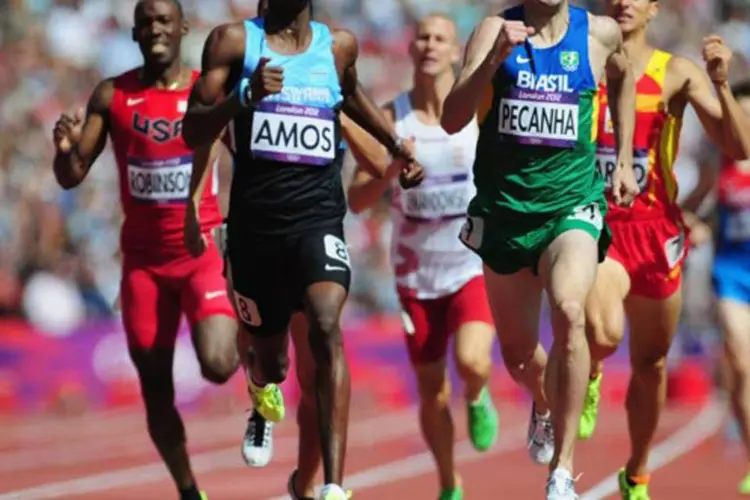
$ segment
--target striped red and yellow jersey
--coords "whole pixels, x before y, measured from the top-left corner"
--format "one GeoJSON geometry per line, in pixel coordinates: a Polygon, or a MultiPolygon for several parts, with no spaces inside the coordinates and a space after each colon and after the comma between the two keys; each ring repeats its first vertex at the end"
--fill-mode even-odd
{"type": "MultiPolygon", "coordinates": [[[[634,168],[640,191],[632,208],[618,207],[612,203],[611,194],[607,193],[609,203],[608,220],[650,219],[660,217],[667,217],[681,220],[681,213],[677,203],[678,185],[673,169],[678,150],[681,125],[681,119],[670,115],[663,99],[663,87],[668,65],[672,55],[655,49],[643,75],[636,83],[636,117],[634,137],[634,168]]],[[[616,144],[605,82],[601,83],[598,96],[600,107],[597,146],[597,167],[604,177],[609,191],[616,162],[616,144]]]]}

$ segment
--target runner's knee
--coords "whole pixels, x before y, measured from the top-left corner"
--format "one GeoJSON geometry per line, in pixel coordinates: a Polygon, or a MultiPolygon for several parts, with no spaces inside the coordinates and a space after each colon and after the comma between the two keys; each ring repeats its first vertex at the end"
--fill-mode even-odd
{"type": "Polygon", "coordinates": [[[559,327],[554,329],[554,334],[556,339],[564,348],[571,349],[582,342],[585,343],[585,321],[583,304],[577,300],[563,300],[556,304],[553,303],[551,312],[552,320],[552,324],[559,327]]]}
{"type": "Polygon", "coordinates": [[[621,325],[616,324],[616,322],[611,320],[605,315],[600,313],[586,310],[586,332],[592,353],[595,352],[605,354],[610,354],[615,351],[621,341],[623,332],[621,325]]]}
{"type": "Polygon", "coordinates": [[[487,376],[491,368],[491,361],[489,353],[483,353],[478,351],[472,351],[460,353],[456,356],[456,368],[461,379],[465,380],[470,379],[483,378],[487,376]]]}
{"type": "Polygon", "coordinates": [[[666,359],[668,350],[654,349],[646,354],[634,355],[631,350],[631,366],[634,373],[641,377],[654,376],[660,376],[666,372],[666,359]]]}
{"type": "Polygon", "coordinates": [[[432,406],[443,407],[448,405],[450,401],[451,389],[451,385],[446,375],[444,365],[440,364],[429,368],[417,368],[417,378],[420,401],[423,406],[432,406]]]}
{"type": "Polygon", "coordinates": [[[223,384],[229,380],[236,371],[239,365],[239,358],[236,351],[218,350],[210,351],[200,359],[201,373],[206,380],[215,384],[223,384]]]}
{"type": "MultiPolygon", "coordinates": [[[[527,341],[512,342],[512,341],[500,341],[501,353],[505,365],[509,371],[525,370],[529,368],[532,364],[537,346],[537,342],[534,338],[533,342],[527,341]]],[[[531,335],[529,339],[533,338],[531,335]]]]}
{"type": "Polygon", "coordinates": [[[731,368],[734,374],[747,376],[750,372],[750,356],[747,355],[750,353],[750,342],[742,336],[732,334],[725,332],[724,346],[727,362],[731,368]]]}
{"type": "Polygon", "coordinates": [[[202,374],[205,379],[216,384],[223,384],[237,371],[240,359],[237,347],[237,324],[231,316],[214,315],[206,318],[194,326],[193,333],[194,343],[202,374]]]}
{"type": "Polygon", "coordinates": [[[309,343],[311,350],[316,362],[328,364],[332,363],[335,352],[343,348],[343,339],[340,328],[339,321],[339,306],[332,306],[330,307],[320,307],[312,308],[308,315],[309,327],[309,343]]]}

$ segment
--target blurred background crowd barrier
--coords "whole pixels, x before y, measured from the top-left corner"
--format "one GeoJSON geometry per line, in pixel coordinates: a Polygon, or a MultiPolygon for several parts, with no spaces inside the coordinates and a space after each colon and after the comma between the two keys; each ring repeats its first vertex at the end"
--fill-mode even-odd
{"type": "MultiPolygon", "coordinates": [[[[120,281],[119,226],[121,222],[115,162],[108,148],[80,188],[65,192],[56,185],[52,173],[51,129],[59,114],[83,106],[97,81],[139,65],[142,59],[130,36],[134,0],[3,0],[0,4],[0,411],[38,411],[53,408],[71,410],[138,404],[139,396],[115,304],[120,281]]],[[[354,266],[354,280],[345,322],[356,385],[382,402],[398,404],[414,396],[405,356],[389,258],[391,227],[388,220],[388,199],[364,214],[347,216],[346,229],[354,266]]],[[[446,12],[456,20],[463,41],[485,14],[500,11],[506,2],[467,0],[314,0],[317,18],[353,31],[360,39],[359,74],[366,88],[378,102],[386,102],[410,84],[411,73],[407,52],[414,20],[432,11],[446,12]]],[[[732,80],[750,76],[750,2],[746,0],[661,0],[659,19],[652,23],[652,41],[659,47],[700,61],[701,37],[718,32],[735,51],[732,80]]],[[[670,362],[673,401],[702,399],[709,393],[716,340],[710,285],[711,243],[692,251],[685,280],[685,314],[670,362]]],[[[186,62],[199,68],[201,48],[209,30],[219,22],[254,15],[256,0],[182,0],[192,28],[182,47],[186,62]]],[[[686,116],[677,171],[683,197],[698,181],[700,168],[717,168],[716,148],[707,144],[694,113],[686,116]]],[[[183,404],[196,404],[236,393],[244,403],[242,383],[209,391],[199,377],[188,338],[182,334],[175,363],[177,390],[183,404]]],[[[628,359],[623,351],[612,362],[604,394],[611,400],[622,400],[628,359]]],[[[495,390],[517,396],[498,363],[495,390]]],[[[221,167],[222,201],[225,207],[230,170],[227,157],[221,167]]],[[[579,2],[597,12],[603,8],[603,2],[579,2]]],[[[714,200],[708,199],[701,211],[709,214],[714,200]]],[[[348,158],[344,177],[350,177],[353,165],[348,158]]],[[[293,398],[295,384],[286,384],[293,398]]]]}

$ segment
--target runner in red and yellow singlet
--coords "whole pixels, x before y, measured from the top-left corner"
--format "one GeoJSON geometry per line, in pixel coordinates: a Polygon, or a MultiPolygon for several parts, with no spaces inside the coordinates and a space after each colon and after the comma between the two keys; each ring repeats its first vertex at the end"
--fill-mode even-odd
{"type": "Polygon", "coordinates": [[[125,216],[121,237],[123,272],[121,287],[122,316],[131,356],[139,375],[146,412],[149,434],[168,468],[183,500],[199,500],[207,498],[197,488],[186,449],[184,426],[175,406],[172,366],[176,338],[182,315],[186,315],[191,327],[196,352],[204,377],[213,383],[224,383],[238,367],[237,325],[222,274],[224,263],[211,234],[221,223],[215,175],[205,179],[206,190],[199,200],[189,199],[192,164],[215,164],[210,146],[192,152],[181,136],[182,121],[187,108],[190,89],[198,74],[180,63],[180,45],[188,27],[180,3],[175,0],[140,0],[135,7],[133,36],[143,54],[144,65],[114,78],[102,80],[92,93],[85,116],[61,116],[55,127],[54,136],[57,153],[54,162],[54,171],[59,184],[67,190],[82,183],[110,136],[119,172],[121,200],[125,216]],[[186,215],[200,205],[201,237],[205,244],[196,258],[189,253],[183,241],[186,215]]]}
{"type": "MultiPolygon", "coordinates": [[[[664,81],[671,54],[655,49],[651,54],[643,74],[636,84],[636,126],[634,134],[634,170],[640,191],[631,208],[620,207],[610,202],[606,221],[613,229],[613,242],[607,256],[621,265],[631,278],[630,293],[656,299],[670,297],[679,287],[682,262],[686,256],[684,241],[686,230],[682,217],[682,211],[676,201],[678,188],[673,166],[678,150],[681,120],[667,112],[663,103],[664,81]],[[640,245],[642,238],[655,237],[661,243],[657,245],[640,245]]],[[[597,167],[609,187],[615,164],[615,138],[607,98],[607,86],[602,82],[599,93],[600,109],[605,111],[600,114],[598,124],[597,167]]]]}
{"type": "MultiPolygon", "coordinates": [[[[618,475],[621,498],[633,500],[649,499],[647,458],[664,402],[666,378],[665,361],[681,312],[681,270],[687,251],[687,229],[677,197],[677,182],[672,168],[677,154],[683,113],[688,104],[694,108],[709,138],[729,156],[745,158],[750,154],[750,127],[728,85],[727,76],[732,53],[718,36],[709,36],[703,40],[703,58],[706,64],[706,73],[689,60],[654,49],[647,42],[645,29],[658,12],[658,2],[646,0],[609,0],[609,14],[617,20],[623,34],[625,51],[637,80],[636,123],[634,138],[634,168],[640,191],[632,208],[617,207],[610,201],[606,220],[614,235],[607,259],[599,266],[596,282],[586,306],[587,330],[592,358],[592,371],[579,431],[579,438],[590,438],[595,428],[602,372],[602,361],[615,351],[623,336],[625,316],[629,324],[632,373],[626,403],[632,449],[630,458],[618,475]]],[[[597,166],[609,184],[614,169],[612,157],[613,133],[607,96],[609,90],[604,82],[599,93],[600,109],[597,166]]]]}

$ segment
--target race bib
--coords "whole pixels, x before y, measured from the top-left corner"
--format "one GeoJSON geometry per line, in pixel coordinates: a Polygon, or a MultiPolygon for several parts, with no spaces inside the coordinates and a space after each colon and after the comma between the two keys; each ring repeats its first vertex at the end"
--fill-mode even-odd
{"type": "Polygon", "coordinates": [[[332,162],[336,155],[335,134],[335,111],[331,109],[308,106],[269,102],[260,102],[254,111],[250,149],[252,156],[256,158],[280,162],[319,166],[326,165],[332,162]]]}
{"type": "Polygon", "coordinates": [[[601,212],[597,203],[591,203],[587,205],[576,207],[573,211],[567,218],[571,220],[581,221],[594,226],[597,231],[601,231],[603,228],[603,218],[601,212]]]}
{"type": "Polygon", "coordinates": [[[528,90],[512,87],[508,96],[501,99],[499,107],[498,128],[500,135],[507,140],[523,144],[548,146],[562,148],[575,148],[578,139],[579,119],[579,94],[568,92],[553,92],[528,90]]]}
{"type": "MultiPolygon", "coordinates": [[[[614,148],[602,146],[597,148],[596,157],[596,168],[604,178],[607,189],[612,187],[612,177],[616,167],[616,153],[614,148]]],[[[633,166],[636,180],[641,191],[645,190],[648,183],[649,163],[648,151],[643,149],[634,149],[633,166]]]]}
{"type": "Polygon", "coordinates": [[[732,242],[750,241],[750,207],[729,212],[727,215],[726,232],[726,238],[732,242]]]}
{"type": "Polygon", "coordinates": [[[401,191],[400,199],[402,211],[406,217],[428,220],[438,220],[444,218],[450,218],[465,215],[472,195],[471,186],[468,173],[440,175],[427,177],[419,187],[401,191]]]}
{"type": "Polygon", "coordinates": [[[686,249],[686,237],[685,233],[681,231],[679,235],[665,241],[664,248],[665,256],[670,269],[672,269],[684,258],[686,249]]]}
{"type": "Polygon", "coordinates": [[[189,196],[190,180],[192,169],[192,156],[187,156],[158,160],[142,160],[134,158],[129,158],[127,167],[129,192],[133,199],[145,202],[185,202],[189,196]]]}

